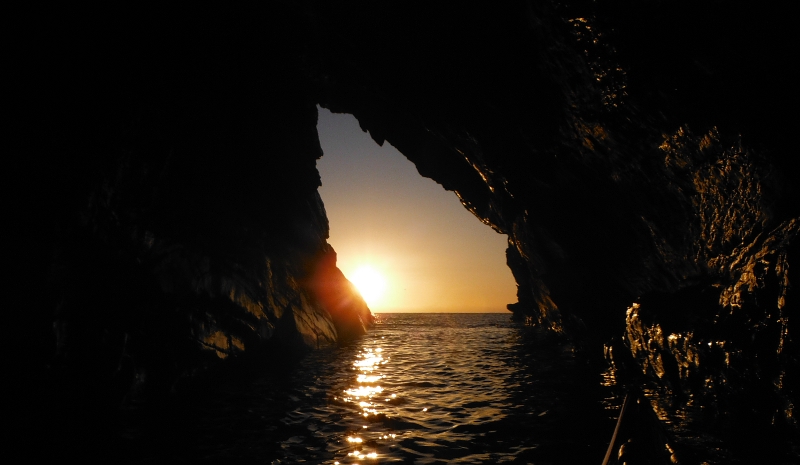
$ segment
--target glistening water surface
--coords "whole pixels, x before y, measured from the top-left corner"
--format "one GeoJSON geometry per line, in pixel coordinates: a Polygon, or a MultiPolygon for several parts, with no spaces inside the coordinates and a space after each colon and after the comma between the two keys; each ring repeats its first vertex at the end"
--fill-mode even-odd
{"type": "Polygon", "coordinates": [[[192,438],[167,453],[159,452],[141,460],[180,459],[196,462],[226,461],[283,464],[306,463],[346,464],[391,463],[441,464],[538,463],[601,463],[613,426],[614,412],[604,411],[599,390],[586,391],[587,387],[601,385],[577,362],[569,345],[539,344],[530,329],[512,323],[508,314],[380,314],[373,330],[352,345],[313,352],[277,382],[269,378],[214,394],[205,405],[193,407],[184,433],[192,438]]]}

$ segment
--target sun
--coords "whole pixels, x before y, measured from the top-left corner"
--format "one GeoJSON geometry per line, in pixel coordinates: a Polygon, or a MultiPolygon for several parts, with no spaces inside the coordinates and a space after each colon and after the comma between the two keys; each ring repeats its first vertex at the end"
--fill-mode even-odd
{"type": "Polygon", "coordinates": [[[386,281],[381,273],[368,265],[362,265],[353,274],[350,280],[356,287],[368,305],[373,305],[379,302],[386,289],[386,281]]]}

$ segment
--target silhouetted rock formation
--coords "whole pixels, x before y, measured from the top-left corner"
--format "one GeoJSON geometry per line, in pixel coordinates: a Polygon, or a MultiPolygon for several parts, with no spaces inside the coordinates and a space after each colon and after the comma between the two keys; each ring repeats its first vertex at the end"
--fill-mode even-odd
{"type": "Polygon", "coordinates": [[[32,270],[26,274],[39,297],[25,323],[36,325],[41,368],[49,364],[49,376],[80,396],[79,402],[119,405],[131,393],[159,399],[170,392],[178,382],[234,356],[275,351],[280,346],[300,350],[350,339],[363,333],[373,319],[365,303],[336,266],[335,254],[327,242],[328,222],[317,188],[321,183],[314,163],[322,155],[316,131],[316,105],[307,89],[302,56],[297,54],[298,40],[283,11],[265,23],[243,11],[198,12],[157,15],[133,11],[111,18],[71,11],[34,33],[31,60],[48,57],[26,85],[24,162],[36,203],[27,206],[25,226],[32,230],[21,243],[32,270]]]}
{"type": "Polygon", "coordinates": [[[797,433],[798,358],[790,283],[797,280],[790,266],[800,226],[791,130],[796,124],[780,110],[797,106],[797,91],[783,67],[797,40],[761,13],[714,2],[572,2],[459,3],[448,10],[391,2],[337,3],[308,0],[253,8],[167,12],[76,12],[38,20],[21,37],[25,49],[23,107],[17,120],[26,143],[19,155],[32,192],[22,218],[30,233],[19,242],[30,298],[22,346],[36,345],[29,368],[50,363],[53,371],[98,388],[113,403],[139,382],[164,391],[182,376],[217,359],[276,340],[312,346],[361,332],[371,316],[335,266],[314,163],[321,153],[315,129],[315,105],[353,114],[377,142],[394,144],[426,176],[455,192],[480,221],[509,236],[507,259],[519,287],[518,302],[508,306],[518,318],[579,340],[594,354],[606,343],[615,368],[627,367],[626,380],[680,393],[677,409],[691,398],[712,408],[724,435],[747,423],[767,431],[797,433]]]}
{"type": "Polygon", "coordinates": [[[582,3],[529,2],[510,6],[462,5],[449,11],[414,11],[404,5],[377,10],[319,6],[318,61],[326,74],[320,84],[323,107],[353,114],[378,143],[388,141],[416,164],[420,173],[455,191],[465,206],[486,224],[509,236],[508,261],[518,285],[518,302],[508,306],[518,318],[579,339],[596,352],[598,344],[608,344],[613,365],[630,384],[658,388],[677,396],[673,412],[688,404],[703,405],[714,419],[704,426],[737,443],[746,425],[782,438],[798,433],[795,409],[799,364],[793,333],[790,260],[800,225],[796,186],[790,185],[794,146],[785,110],[797,104],[797,88],[787,84],[784,59],[797,41],[784,30],[775,30],[763,13],[719,4],[610,2],[582,3]]]}

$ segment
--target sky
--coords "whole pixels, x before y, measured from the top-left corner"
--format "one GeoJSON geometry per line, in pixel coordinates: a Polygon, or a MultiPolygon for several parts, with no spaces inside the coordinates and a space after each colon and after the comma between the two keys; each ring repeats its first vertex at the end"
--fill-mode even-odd
{"type": "Polygon", "coordinates": [[[330,243],[337,252],[339,269],[356,284],[359,268],[366,266],[375,271],[366,275],[374,281],[383,281],[382,292],[380,283],[370,285],[373,289],[361,293],[367,297],[368,292],[380,295],[366,299],[372,312],[507,312],[506,305],[516,301],[516,285],[505,261],[506,235],[499,234],[481,222],[462,206],[455,193],[448,191],[432,180],[419,175],[414,165],[387,142],[381,147],[361,130],[356,119],[350,114],[334,114],[320,107],[318,129],[324,156],[316,163],[322,179],[320,192],[330,223],[330,243]]]}

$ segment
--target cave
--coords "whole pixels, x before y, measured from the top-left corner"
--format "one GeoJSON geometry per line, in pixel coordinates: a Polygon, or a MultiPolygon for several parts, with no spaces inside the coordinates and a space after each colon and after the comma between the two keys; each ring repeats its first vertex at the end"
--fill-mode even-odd
{"type": "Polygon", "coordinates": [[[15,280],[6,328],[8,376],[28,411],[13,422],[21,445],[71,430],[77,416],[111,423],[121,402],[166,404],[175,392],[223,373],[245,373],[291,362],[308,350],[358,338],[369,330],[373,316],[338,268],[319,194],[317,107],[352,115],[378,144],[390,143],[414,164],[418,172],[455,194],[477,220],[509,237],[506,260],[518,285],[517,300],[507,305],[515,320],[542,333],[547,341],[568,340],[589,363],[614,371],[619,388],[635,397],[646,388],[670,393],[675,412],[691,402],[705,406],[710,429],[727,443],[759,441],[763,457],[798,458],[796,305],[792,288],[800,211],[792,130],[797,124],[797,89],[786,64],[797,45],[788,18],[774,19],[766,6],[736,6],[720,2],[465,2],[439,9],[401,3],[303,1],[249,6],[150,11],[144,7],[19,11],[14,33],[9,167],[12,241],[8,244],[15,280]]]}
{"type": "Polygon", "coordinates": [[[329,244],[337,251],[337,265],[356,286],[365,287],[365,297],[372,313],[414,312],[507,313],[506,305],[516,299],[516,284],[506,262],[507,237],[480,222],[462,206],[457,196],[445,190],[433,180],[420,176],[412,163],[388,143],[378,146],[367,133],[363,132],[353,115],[335,114],[319,107],[318,130],[324,155],[316,162],[322,184],[319,190],[330,225],[329,244]],[[369,276],[377,276],[378,292],[363,281],[364,269],[369,276]]]}

